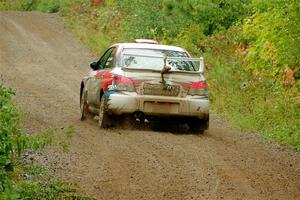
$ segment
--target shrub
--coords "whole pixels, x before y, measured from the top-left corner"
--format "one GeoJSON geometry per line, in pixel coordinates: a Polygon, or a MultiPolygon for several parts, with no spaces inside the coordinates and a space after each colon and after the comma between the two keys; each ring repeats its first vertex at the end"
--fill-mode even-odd
{"type": "MultiPolygon", "coordinates": [[[[248,41],[250,47],[246,59],[248,65],[246,66],[254,72],[260,71],[262,75],[267,75],[276,78],[276,80],[281,81],[282,76],[286,67],[293,69],[298,74],[300,70],[300,45],[299,47],[300,39],[299,33],[300,31],[300,4],[295,1],[286,1],[283,6],[281,1],[275,2],[268,9],[264,9],[266,2],[259,6],[256,12],[250,17],[245,20],[244,29],[244,34],[248,41]]],[[[300,78],[297,75],[296,78],[300,78]]]]}
{"type": "MultiPolygon", "coordinates": [[[[255,73],[249,70],[247,58],[248,49],[245,43],[246,39],[241,28],[232,27],[226,34],[216,34],[208,39],[206,45],[208,51],[205,56],[207,59],[207,66],[209,69],[209,82],[211,90],[211,97],[214,110],[222,114],[236,126],[244,130],[258,131],[265,137],[287,144],[291,145],[300,150],[300,111],[299,106],[295,102],[295,96],[298,93],[296,88],[284,88],[280,80],[279,82],[274,76],[270,75],[271,67],[269,73],[259,67],[255,73]]],[[[253,60],[250,64],[254,63],[258,60],[253,60]]]]}
{"type": "Polygon", "coordinates": [[[21,182],[21,184],[16,188],[12,180],[14,179],[15,173],[14,171],[18,156],[26,149],[32,149],[34,150],[42,148],[48,145],[60,145],[64,150],[68,150],[68,143],[63,140],[67,137],[71,137],[74,131],[72,127],[68,127],[62,130],[56,131],[51,130],[46,132],[34,135],[22,135],[19,126],[20,115],[13,102],[14,91],[5,87],[0,83],[0,199],[16,199],[19,197],[23,197],[26,199],[31,199],[34,195],[36,200],[45,197],[50,197],[45,199],[55,199],[55,197],[61,195],[61,193],[68,192],[66,188],[61,183],[57,182],[53,179],[51,182],[39,183],[21,182]],[[29,198],[30,194],[33,196],[29,198]]]}
{"type": "Polygon", "coordinates": [[[59,11],[60,10],[61,2],[62,1],[56,0],[40,0],[38,4],[36,9],[39,10],[43,12],[55,13],[59,11]]]}
{"type": "Polygon", "coordinates": [[[19,123],[19,114],[13,103],[12,98],[14,92],[10,89],[5,88],[4,86],[0,84],[0,192],[11,188],[10,180],[8,178],[8,171],[13,171],[14,154],[16,153],[21,154],[22,148],[20,145],[20,130],[18,125],[19,123]]]}

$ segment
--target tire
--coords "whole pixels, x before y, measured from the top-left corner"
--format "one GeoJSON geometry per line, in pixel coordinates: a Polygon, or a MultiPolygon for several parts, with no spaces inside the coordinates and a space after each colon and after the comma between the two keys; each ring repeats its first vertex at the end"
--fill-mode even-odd
{"type": "Polygon", "coordinates": [[[98,124],[100,128],[107,128],[111,127],[112,123],[112,120],[110,115],[108,114],[106,109],[107,105],[105,99],[105,98],[103,95],[100,101],[99,115],[99,119],[98,124]]]}
{"type": "Polygon", "coordinates": [[[88,106],[87,101],[84,94],[82,93],[84,92],[81,92],[80,103],[81,119],[81,121],[85,120],[89,114],[88,106]]]}
{"type": "Polygon", "coordinates": [[[188,123],[189,127],[189,131],[192,133],[196,134],[200,134],[205,133],[203,132],[209,128],[209,118],[205,119],[202,119],[194,118],[188,121],[190,122],[188,123]]]}

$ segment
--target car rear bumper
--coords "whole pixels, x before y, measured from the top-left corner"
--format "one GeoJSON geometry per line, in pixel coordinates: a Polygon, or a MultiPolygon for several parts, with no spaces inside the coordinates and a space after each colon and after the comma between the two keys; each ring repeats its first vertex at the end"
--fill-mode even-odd
{"type": "Polygon", "coordinates": [[[201,119],[205,119],[208,118],[209,112],[209,108],[210,104],[207,97],[202,97],[188,96],[184,98],[177,97],[163,96],[143,95],[139,95],[135,93],[131,92],[115,92],[111,91],[104,95],[107,97],[107,109],[110,113],[117,114],[126,114],[138,112],[142,112],[146,115],[161,116],[186,116],[197,117],[201,119]]]}

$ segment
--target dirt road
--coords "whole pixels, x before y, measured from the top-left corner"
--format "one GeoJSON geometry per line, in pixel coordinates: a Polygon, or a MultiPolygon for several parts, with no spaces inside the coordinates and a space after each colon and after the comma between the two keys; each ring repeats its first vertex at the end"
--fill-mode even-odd
{"type": "Polygon", "coordinates": [[[74,125],[76,132],[72,139],[70,152],[61,156],[58,164],[65,167],[58,171],[57,175],[68,181],[77,183],[81,192],[97,199],[119,199],[123,200],[136,199],[226,199],[230,200],[237,199],[280,199],[285,200],[300,199],[300,154],[290,149],[265,142],[254,134],[239,132],[226,127],[224,123],[216,119],[212,120],[210,130],[203,135],[176,134],[146,130],[139,131],[125,130],[100,130],[92,119],[81,123],[79,109],[79,90],[80,80],[89,69],[88,64],[96,59],[82,44],[71,35],[65,27],[60,17],[48,14],[35,13],[1,12],[0,17],[0,75],[3,82],[17,90],[16,102],[24,114],[24,130],[32,132],[74,125]]]}

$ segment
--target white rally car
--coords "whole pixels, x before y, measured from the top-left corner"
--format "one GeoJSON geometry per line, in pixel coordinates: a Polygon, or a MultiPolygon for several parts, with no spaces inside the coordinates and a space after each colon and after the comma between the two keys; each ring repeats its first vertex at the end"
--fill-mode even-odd
{"type": "Polygon", "coordinates": [[[166,118],[170,119],[174,122],[188,125],[190,130],[194,132],[202,132],[209,127],[209,102],[206,79],[203,74],[204,68],[203,58],[191,58],[187,51],[179,47],[162,45],[152,40],[136,40],[136,43],[122,43],[111,45],[98,61],[91,64],[91,70],[88,75],[82,80],[80,90],[80,106],[82,115],[81,119],[85,118],[87,114],[99,115],[99,126],[102,128],[110,127],[114,122],[122,120],[124,115],[130,115],[138,121],[162,119],[166,118]]]}

